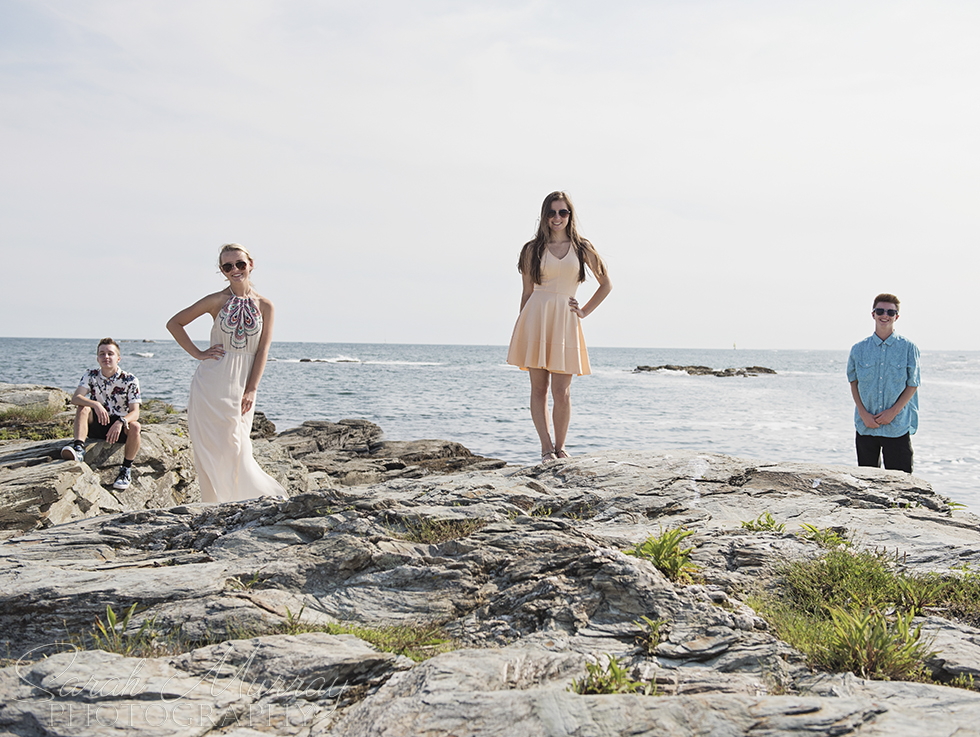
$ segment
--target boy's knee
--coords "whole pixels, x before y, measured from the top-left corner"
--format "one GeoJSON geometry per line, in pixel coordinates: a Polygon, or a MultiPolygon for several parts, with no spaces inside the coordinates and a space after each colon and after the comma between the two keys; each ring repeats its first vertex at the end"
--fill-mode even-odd
{"type": "Polygon", "coordinates": [[[137,437],[140,435],[141,429],[141,424],[137,421],[132,421],[128,423],[127,435],[137,437]]]}
{"type": "Polygon", "coordinates": [[[83,419],[88,419],[91,415],[92,411],[90,407],[86,406],[79,406],[76,411],[76,417],[83,419]]]}

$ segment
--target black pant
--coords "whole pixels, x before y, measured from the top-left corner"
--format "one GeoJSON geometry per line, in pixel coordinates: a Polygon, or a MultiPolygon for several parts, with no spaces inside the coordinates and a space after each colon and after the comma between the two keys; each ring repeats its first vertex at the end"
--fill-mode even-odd
{"type": "Polygon", "coordinates": [[[913,450],[911,445],[909,432],[899,437],[888,437],[856,434],[856,446],[858,466],[880,467],[882,453],[884,457],[884,468],[892,470],[900,470],[911,474],[913,467],[913,450]]]}

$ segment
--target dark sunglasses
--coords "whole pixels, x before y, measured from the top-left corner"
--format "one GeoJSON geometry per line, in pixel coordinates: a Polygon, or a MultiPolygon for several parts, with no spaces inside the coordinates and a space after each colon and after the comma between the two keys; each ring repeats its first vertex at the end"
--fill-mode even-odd
{"type": "Polygon", "coordinates": [[[567,209],[555,210],[553,209],[548,211],[548,219],[554,218],[557,215],[562,218],[566,218],[570,215],[570,211],[567,209]]]}
{"type": "Polygon", "coordinates": [[[239,261],[233,263],[229,262],[221,265],[221,270],[226,273],[230,273],[234,267],[240,271],[244,271],[248,265],[247,262],[239,260],[239,261]]]}
{"type": "Polygon", "coordinates": [[[885,315],[887,313],[888,316],[894,317],[898,315],[898,310],[881,308],[875,308],[874,313],[879,316],[885,315]]]}

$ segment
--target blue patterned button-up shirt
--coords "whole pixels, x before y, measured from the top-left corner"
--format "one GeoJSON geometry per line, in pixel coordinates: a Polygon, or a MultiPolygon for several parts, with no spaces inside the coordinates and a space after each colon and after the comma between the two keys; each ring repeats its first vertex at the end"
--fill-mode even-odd
{"type": "MultiPolygon", "coordinates": [[[[875,415],[893,406],[907,386],[920,386],[919,350],[915,344],[894,332],[889,338],[883,341],[875,334],[854,345],[850,352],[847,367],[847,376],[849,383],[857,380],[859,396],[869,414],[875,415]]],[[[870,429],[861,420],[856,406],[854,415],[857,432],[862,435],[873,435],[887,437],[899,437],[907,433],[915,434],[918,424],[918,391],[890,424],[870,429]]]]}

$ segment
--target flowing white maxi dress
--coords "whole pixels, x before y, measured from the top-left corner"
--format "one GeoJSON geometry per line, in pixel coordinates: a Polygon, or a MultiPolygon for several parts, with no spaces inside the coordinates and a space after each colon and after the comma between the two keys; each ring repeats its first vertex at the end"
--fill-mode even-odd
{"type": "Polygon", "coordinates": [[[250,294],[243,297],[231,295],[215,319],[210,335],[211,345],[221,344],[226,352],[220,359],[208,359],[200,362],[192,380],[188,405],[188,423],[197,473],[203,501],[215,503],[246,500],[268,495],[286,497],[285,489],[254,461],[250,435],[254,414],[254,406],[245,414],[241,414],[241,402],[262,334],[263,320],[257,303],[250,294]]]}

